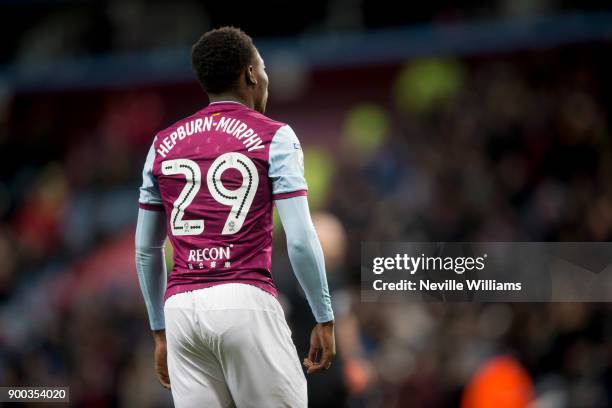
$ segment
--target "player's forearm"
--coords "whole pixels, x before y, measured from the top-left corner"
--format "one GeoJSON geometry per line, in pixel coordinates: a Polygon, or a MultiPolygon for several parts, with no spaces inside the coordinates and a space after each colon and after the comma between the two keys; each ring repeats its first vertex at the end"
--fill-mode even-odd
{"type": "Polygon", "coordinates": [[[303,238],[294,241],[288,240],[288,251],[290,260],[295,274],[299,282],[305,293],[316,321],[320,323],[332,321],[334,318],[325,272],[323,253],[316,234],[313,229],[308,235],[303,238]]]}
{"type": "Polygon", "coordinates": [[[311,220],[306,197],[301,196],[276,201],[276,205],[287,236],[288,253],[294,273],[305,293],[313,314],[318,322],[327,322],[334,319],[325,271],[323,252],[315,230],[311,220]]]}
{"type": "Polygon", "coordinates": [[[165,228],[165,220],[163,212],[140,209],[139,213],[135,239],[136,249],[136,266],[138,278],[148,314],[151,330],[161,330],[165,327],[163,309],[167,275],[166,271],[164,251],[164,243],[166,235],[165,228]]]}

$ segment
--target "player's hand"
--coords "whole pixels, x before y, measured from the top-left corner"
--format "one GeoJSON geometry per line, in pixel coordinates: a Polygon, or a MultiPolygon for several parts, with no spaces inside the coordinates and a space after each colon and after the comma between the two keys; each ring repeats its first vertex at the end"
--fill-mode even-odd
{"type": "Polygon", "coordinates": [[[153,334],[155,341],[155,350],[154,352],[155,368],[158,380],[163,387],[170,390],[170,382],[168,373],[167,362],[167,350],[166,343],[165,330],[160,330],[158,331],[154,331],[153,334]]]}
{"type": "Polygon", "coordinates": [[[310,374],[320,372],[328,369],[331,365],[331,361],[336,353],[334,331],[334,321],[323,323],[318,323],[313,329],[311,333],[310,346],[308,357],[304,359],[303,364],[307,369],[307,373],[310,374]]]}

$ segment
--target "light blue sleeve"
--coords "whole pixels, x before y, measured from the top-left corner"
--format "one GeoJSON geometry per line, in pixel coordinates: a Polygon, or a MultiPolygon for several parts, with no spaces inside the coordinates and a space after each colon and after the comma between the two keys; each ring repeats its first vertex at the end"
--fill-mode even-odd
{"type": "Polygon", "coordinates": [[[277,195],[299,191],[307,191],[307,185],[304,176],[304,158],[300,143],[296,135],[290,126],[286,125],[278,129],[271,142],[270,146],[268,175],[272,182],[272,191],[273,195],[277,195]]]}
{"type": "Polygon", "coordinates": [[[139,209],[135,240],[136,267],[138,278],[148,314],[151,330],[161,330],[165,328],[163,307],[167,276],[164,249],[164,245],[167,234],[166,230],[165,213],[161,211],[151,211],[143,209],[139,209]]]}
{"type": "Polygon", "coordinates": [[[287,238],[288,253],[294,273],[304,291],[316,321],[320,323],[330,321],[334,319],[326,276],[323,252],[310,215],[307,198],[303,196],[294,197],[275,201],[276,206],[287,238]]]}
{"type": "Polygon", "coordinates": [[[150,206],[162,206],[162,201],[157,181],[153,174],[153,165],[155,157],[155,153],[154,142],[151,146],[147,156],[142,174],[143,181],[140,188],[139,203],[150,206]]]}

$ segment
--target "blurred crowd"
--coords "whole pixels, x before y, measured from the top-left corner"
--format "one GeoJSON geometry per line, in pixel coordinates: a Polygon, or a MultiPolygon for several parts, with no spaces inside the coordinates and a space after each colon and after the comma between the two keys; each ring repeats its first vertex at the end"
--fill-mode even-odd
{"type": "Polygon", "coordinates": [[[230,12],[222,3],[191,0],[177,0],[170,2],[143,0],[100,0],[96,1],[68,0],[59,1],[41,0],[3,1],[0,16],[0,33],[10,40],[0,43],[0,63],[11,61],[36,63],[52,61],[58,57],[92,55],[108,52],[122,52],[188,46],[204,31],[216,26],[232,24],[260,37],[296,36],[301,37],[310,34],[330,34],[424,23],[450,23],[475,19],[532,17],[556,13],[583,11],[606,11],[610,6],[601,0],[583,0],[579,4],[565,0],[532,0],[519,2],[511,0],[490,0],[485,3],[473,0],[424,2],[410,4],[409,13],[403,4],[393,0],[313,0],[306,3],[293,3],[278,1],[268,4],[244,2],[230,12]],[[291,16],[291,19],[279,19],[278,16],[291,16]]]}
{"type": "MultiPolygon", "coordinates": [[[[295,101],[277,102],[271,93],[271,116],[292,124],[305,147],[310,202],[324,250],[337,320],[338,360],[327,374],[309,378],[311,407],[450,407],[477,408],[491,406],[496,389],[514,390],[514,406],[595,408],[612,406],[612,307],[608,304],[373,304],[360,301],[360,241],[606,241],[612,239],[612,150],[609,134],[612,102],[604,90],[610,88],[609,44],[593,44],[546,51],[448,60],[415,60],[384,68],[385,79],[375,67],[361,70],[359,76],[375,86],[364,96],[341,99],[335,107],[315,106],[315,96],[332,103],[340,91],[333,87],[322,89],[315,73],[295,101]],[[339,129],[332,139],[315,134],[339,129]],[[308,120],[321,126],[299,126],[308,120]]],[[[133,265],[133,237],[140,172],[154,132],[203,106],[207,100],[194,82],[118,90],[95,89],[68,92],[0,94],[0,385],[69,385],[74,406],[168,406],[171,397],[154,380],[151,339],[133,265]]],[[[281,230],[276,229],[273,271],[300,355],[305,355],[312,317],[289,266],[281,230]]],[[[355,79],[351,67],[331,73],[340,82],[355,79]]],[[[355,96],[363,82],[354,80],[355,96]]]]}

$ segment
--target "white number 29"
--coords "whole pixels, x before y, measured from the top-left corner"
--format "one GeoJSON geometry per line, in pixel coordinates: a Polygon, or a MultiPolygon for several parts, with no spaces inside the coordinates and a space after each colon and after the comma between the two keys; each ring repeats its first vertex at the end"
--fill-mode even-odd
{"type": "MultiPolygon", "coordinates": [[[[257,169],[251,159],[241,153],[229,152],[221,155],[212,163],[207,174],[207,186],[213,198],[218,202],[231,208],[222,231],[222,235],[229,235],[237,233],[242,227],[256,193],[259,181],[257,169]],[[234,190],[229,190],[222,183],[221,177],[226,169],[236,169],[242,174],[242,185],[234,190]]],[[[186,183],[178,197],[174,203],[170,223],[173,235],[198,235],[204,233],[204,220],[183,220],[185,210],[192,202],[200,189],[202,180],[200,168],[196,162],[188,159],[175,159],[162,162],[162,174],[167,175],[181,174],[185,176],[186,183]]]]}

